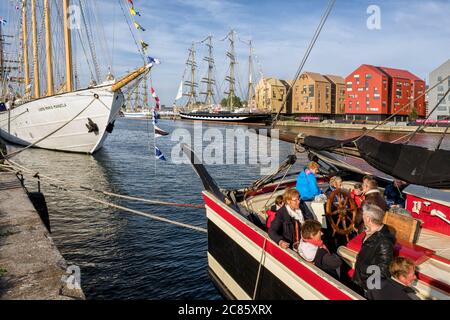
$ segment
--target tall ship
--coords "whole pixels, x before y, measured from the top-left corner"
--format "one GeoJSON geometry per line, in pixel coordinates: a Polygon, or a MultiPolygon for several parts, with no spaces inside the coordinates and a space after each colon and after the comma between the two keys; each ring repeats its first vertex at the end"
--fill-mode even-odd
{"type": "Polygon", "coordinates": [[[152,116],[151,109],[149,104],[148,87],[148,77],[149,76],[145,75],[138,81],[127,90],[124,94],[126,98],[121,110],[120,115],[126,118],[133,119],[150,119],[152,116]]]}
{"type": "Polygon", "coordinates": [[[54,2],[47,0],[22,0],[16,7],[15,16],[11,16],[12,21],[8,21],[9,29],[15,35],[7,35],[3,33],[6,22],[0,24],[0,76],[2,85],[0,98],[3,103],[3,109],[0,113],[0,137],[17,145],[62,151],[92,154],[101,148],[108,134],[112,132],[117,117],[124,102],[123,88],[149,72],[153,63],[147,63],[116,80],[109,70],[106,77],[101,75],[99,61],[111,62],[112,58],[107,54],[97,57],[96,46],[107,51],[107,45],[101,24],[100,25],[95,1],[78,3],[75,10],[70,0],[54,2]],[[88,69],[92,79],[88,85],[81,85],[80,72],[88,69]],[[14,50],[6,56],[6,48],[14,50]],[[100,38],[98,42],[93,40],[96,34],[100,38]],[[8,41],[18,42],[13,44],[8,41]]]}
{"type": "Polygon", "coordinates": [[[271,113],[259,111],[255,108],[253,74],[253,49],[251,40],[247,43],[249,46],[249,54],[248,89],[246,106],[236,106],[241,103],[239,98],[236,93],[236,72],[235,68],[237,63],[235,49],[235,31],[231,30],[225,39],[229,40],[229,50],[226,54],[229,60],[229,74],[225,77],[225,81],[228,82],[228,90],[225,92],[226,96],[219,105],[217,102],[215,91],[220,91],[214,78],[215,63],[213,55],[212,35],[200,42],[208,47],[208,56],[202,59],[208,63],[208,67],[207,76],[200,80],[206,85],[205,91],[199,94],[206,96],[202,102],[198,97],[197,90],[199,86],[196,80],[196,70],[197,68],[195,42],[190,49],[185,71],[177,95],[176,100],[187,97],[183,110],[179,112],[180,118],[188,120],[232,122],[255,123],[265,123],[271,120],[271,113]],[[190,70],[190,76],[189,80],[183,81],[188,69],[190,70]],[[188,92],[183,92],[183,86],[189,88],[188,92]]]}

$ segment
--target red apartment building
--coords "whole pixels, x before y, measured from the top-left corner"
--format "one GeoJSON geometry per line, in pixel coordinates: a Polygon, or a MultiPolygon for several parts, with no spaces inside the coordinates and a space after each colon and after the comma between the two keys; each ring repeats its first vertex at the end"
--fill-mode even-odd
{"type": "MultiPolygon", "coordinates": [[[[425,82],[408,71],[404,70],[374,66],[363,64],[348,76],[345,78],[346,86],[346,92],[345,101],[347,118],[353,119],[374,120],[382,120],[395,112],[407,104],[410,104],[399,113],[396,119],[406,121],[408,116],[411,112],[411,103],[425,91],[425,82]]],[[[423,96],[413,103],[419,117],[424,117],[426,113],[425,102],[425,96],[423,96]]]]}

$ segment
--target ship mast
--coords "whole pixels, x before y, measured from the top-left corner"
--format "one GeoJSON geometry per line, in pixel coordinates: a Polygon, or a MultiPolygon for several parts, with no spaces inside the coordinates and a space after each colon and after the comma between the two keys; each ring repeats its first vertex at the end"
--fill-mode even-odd
{"type": "Polygon", "coordinates": [[[236,66],[235,54],[234,41],[235,43],[234,36],[234,30],[231,30],[229,34],[228,33],[228,38],[230,42],[230,49],[227,53],[227,56],[230,60],[230,71],[229,75],[224,79],[229,83],[229,87],[228,92],[224,93],[228,95],[228,107],[230,111],[233,107],[233,103],[235,96],[235,64],[236,66]]]}
{"type": "Polygon", "coordinates": [[[47,96],[52,96],[54,93],[53,66],[52,52],[51,29],[50,19],[51,19],[50,13],[49,0],[44,0],[44,13],[45,17],[46,39],[46,49],[47,71],[47,96]]]}
{"type": "Polygon", "coordinates": [[[28,49],[28,45],[27,14],[27,0],[23,0],[22,15],[22,27],[23,55],[24,77],[24,81],[25,88],[24,92],[26,98],[27,96],[28,98],[30,86],[29,88],[30,83],[29,64],[28,49]]]}
{"type": "Polygon", "coordinates": [[[37,23],[36,16],[36,0],[31,0],[32,22],[32,27],[33,49],[33,65],[34,69],[33,73],[34,91],[34,98],[37,99],[40,97],[40,85],[39,70],[38,47],[37,23]]]}
{"type": "Polygon", "coordinates": [[[148,100],[148,85],[147,80],[148,82],[147,73],[144,77],[144,95],[143,106],[143,110],[145,107],[148,111],[150,110],[148,100]]]}
{"type": "MultiPolygon", "coordinates": [[[[72,57],[71,33],[69,26],[69,4],[70,0],[63,0],[63,8],[64,30],[65,54],[66,76],[66,91],[69,92],[73,91],[73,80],[72,57]]],[[[34,1],[36,0],[31,0],[34,1]]]]}
{"type": "Polygon", "coordinates": [[[192,43],[192,46],[190,50],[189,48],[189,57],[186,63],[187,65],[191,67],[191,80],[184,83],[186,86],[190,87],[190,89],[189,93],[184,94],[184,95],[189,97],[186,105],[188,109],[188,110],[192,110],[194,107],[196,103],[196,87],[198,86],[196,82],[195,81],[195,75],[196,65],[197,67],[195,60],[195,43],[192,43]]]}
{"type": "Polygon", "coordinates": [[[253,73],[253,51],[252,40],[249,40],[249,76],[248,91],[247,106],[250,107],[252,99],[253,99],[254,95],[253,73]]]}
{"type": "Polygon", "coordinates": [[[208,69],[207,78],[202,78],[202,83],[206,83],[207,85],[206,92],[202,93],[200,93],[206,95],[205,101],[205,105],[211,105],[214,103],[214,99],[213,86],[215,84],[215,80],[213,78],[214,62],[213,55],[212,36],[210,36],[203,41],[209,40],[206,44],[208,48],[208,57],[204,57],[203,60],[207,62],[208,62],[208,69]]]}

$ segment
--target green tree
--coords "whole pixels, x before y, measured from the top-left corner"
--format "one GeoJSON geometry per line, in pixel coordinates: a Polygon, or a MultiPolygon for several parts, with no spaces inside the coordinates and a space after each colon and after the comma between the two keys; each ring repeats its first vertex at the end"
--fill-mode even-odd
{"type": "MultiPolygon", "coordinates": [[[[236,108],[242,107],[242,103],[239,97],[233,97],[232,101],[232,105],[235,109],[236,108]]],[[[228,107],[229,103],[229,99],[227,98],[223,98],[221,101],[221,106],[224,107],[228,107]]]]}
{"type": "Polygon", "coordinates": [[[409,115],[409,119],[410,121],[414,121],[418,118],[418,114],[416,109],[417,108],[413,107],[409,115]]]}

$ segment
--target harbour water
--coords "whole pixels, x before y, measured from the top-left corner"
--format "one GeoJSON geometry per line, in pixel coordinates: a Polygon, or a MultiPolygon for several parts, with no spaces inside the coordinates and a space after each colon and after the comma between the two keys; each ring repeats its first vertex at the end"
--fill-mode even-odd
{"type": "MultiPolygon", "coordinates": [[[[87,299],[222,299],[207,276],[207,235],[202,233],[127,213],[77,196],[76,192],[133,209],[151,213],[174,220],[206,228],[205,209],[152,206],[141,203],[109,197],[79,187],[83,186],[136,197],[183,203],[201,204],[202,183],[189,164],[175,164],[171,162],[171,149],[179,142],[170,140],[170,136],[159,138],[158,145],[169,161],[154,160],[152,124],[148,121],[119,119],[114,130],[101,150],[93,156],[56,152],[38,149],[27,150],[15,158],[17,162],[40,173],[71,183],[71,194],[42,183],[42,190],[46,196],[52,228],[52,238],[69,264],[81,267],[81,284],[87,299]]],[[[261,173],[259,164],[249,164],[247,160],[244,164],[206,166],[221,188],[244,186],[259,178],[261,173]]],[[[359,132],[322,130],[308,128],[305,133],[341,138],[356,136],[359,132]]],[[[162,120],[159,126],[170,132],[180,128],[193,132],[193,122],[162,120]]],[[[413,143],[428,146],[435,146],[440,136],[418,134],[413,143]]],[[[203,124],[203,130],[212,128],[222,132],[227,129],[246,128],[213,124],[203,124]]],[[[292,145],[280,142],[280,162],[292,151],[292,145]]],[[[391,134],[375,133],[376,137],[386,140],[396,139],[403,134],[391,134]]],[[[27,176],[26,185],[32,192],[36,189],[37,181],[27,176]]],[[[450,140],[448,135],[443,143],[442,148],[450,149],[450,140]]],[[[305,156],[301,155],[299,166],[307,161],[305,156]]]]}

